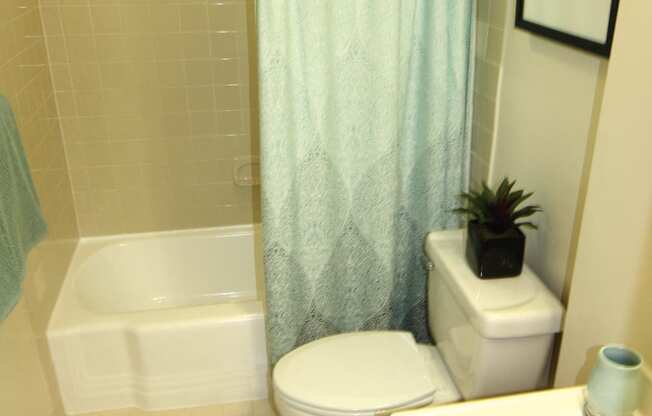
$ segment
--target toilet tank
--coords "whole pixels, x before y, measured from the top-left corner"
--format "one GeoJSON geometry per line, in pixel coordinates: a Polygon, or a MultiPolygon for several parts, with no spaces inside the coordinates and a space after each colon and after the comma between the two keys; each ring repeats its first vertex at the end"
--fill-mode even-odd
{"type": "Polygon", "coordinates": [[[551,353],[554,335],[560,330],[563,309],[560,303],[531,270],[525,265],[521,275],[514,278],[484,280],[477,278],[468,265],[464,254],[465,239],[463,230],[431,232],[426,239],[426,252],[430,261],[428,289],[429,323],[431,334],[458,388],[466,400],[532,390],[546,386],[549,358],[551,353]]]}

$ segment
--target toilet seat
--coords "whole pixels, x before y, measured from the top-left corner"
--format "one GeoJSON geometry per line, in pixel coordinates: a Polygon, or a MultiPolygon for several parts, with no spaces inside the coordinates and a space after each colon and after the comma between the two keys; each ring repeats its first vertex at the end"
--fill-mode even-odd
{"type": "Polygon", "coordinates": [[[324,338],[305,345],[284,356],[275,367],[273,375],[275,398],[281,414],[333,416],[367,415],[388,414],[395,410],[420,407],[433,403],[457,401],[460,397],[435,347],[417,345],[411,333],[397,331],[348,333],[324,338]]]}

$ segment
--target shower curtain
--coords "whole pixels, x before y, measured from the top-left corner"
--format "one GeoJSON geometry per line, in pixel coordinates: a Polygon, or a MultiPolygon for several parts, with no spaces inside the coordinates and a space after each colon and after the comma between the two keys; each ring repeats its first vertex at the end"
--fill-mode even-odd
{"type": "Polygon", "coordinates": [[[422,241],[428,231],[459,226],[459,220],[450,212],[467,183],[473,70],[474,0],[257,0],[262,168],[262,204],[268,340],[272,363],[297,346],[321,337],[348,331],[380,329],[404,329],[413,332],[418,340],[427,341],[426,272],[422,241]]]}

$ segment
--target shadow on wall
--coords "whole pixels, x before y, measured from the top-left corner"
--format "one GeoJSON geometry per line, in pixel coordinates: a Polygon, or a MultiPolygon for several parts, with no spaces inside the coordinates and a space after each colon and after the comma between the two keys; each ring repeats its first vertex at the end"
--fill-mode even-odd
{"type": "MultiPolygon", "coordinates": [[[[248,43],[249,81],[249,94],[250,104],[249,125],[252,154],[256,155],[260,155],[259,107],[258,84],[258,59],[256,19],[255,2],[248,2],[246,6],[246,19],[247,21],[248,43]]],[[[261,223],[261,193],[259,188],[257,191],[252,193],[253,202],[253,223],[261,223]]]]}
{"type": "Polygon", "coordinates": [[[652,215],[649,221],[647,239],[640,254],[645,257],[641,263],[639,276],[641,276],[637,293],[638,295],[634,301],[631,314],[626,331],[626,343],[632,345],[640,351],[646,361],[647,378],[645,377],[647,383],[644,387],[644,393],[642,411],[643,415],[652,415],[652,330],[649,325],[644,323],[646,318],[652,316],[652,256],[649,254],[652,253],[652,215]]]}
{"type": "Polygon", "coordinates": [[[582,220],[586,204],[586,200],[588,192],[589,181],[601,113],[608,67],[608,61],[605,60],[600,63],[592,114],[580,181],[574,222],[571,237],[571,241],[564,280],[564,284],[562,292],[562,304],[567,305],[569,299],[571,284],[575,266],[581,228],[582,220]]]}
{"type": "Polygon", "coordinates": [[[592,369],[597,359],[598,352],[603,345],[596,345],[591,347],[587,350],[585,359],[584,363],[580,369],[577,376],[575,380],[575,385],[581,385],[586,384],[589,378],[592,369]]]}
{"type": "Polygon", "coordinates": [[[652,253],[652,216],[649,217],[647,239],[639,253],[644,257],[640,263],[639,280],[639,284],[636,298],[633,299],[633,304],[631,310],[631,315],[628,320],[628,326],[626,329],[626,342],[636,347],[644,356],[648,361],[648,366],[652,361],[652,331],[648,325],[642,325],[641,318],[652,316],[652,256],[649,254],[652,253]]]}

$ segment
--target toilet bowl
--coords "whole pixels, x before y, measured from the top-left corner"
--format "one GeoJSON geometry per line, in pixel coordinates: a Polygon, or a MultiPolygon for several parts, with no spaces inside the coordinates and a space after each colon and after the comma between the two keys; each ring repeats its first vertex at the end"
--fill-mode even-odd
{"type": "Polygon", "coordinates": [[[437,346],[417,344],[410,333],[398,331],[374,331],[347,333],[323,338],[301,346],[280,359],[273,371],[274,401],[280,416],[347,416],[388,415],[396,411],[457,401],[532,390],[545,385],[547,367],[554,334],[559,331],[563,309],[558,301],[526,265],[521,275],[515,278],[482,280],[475,276],[465,261],[463,231],[430,232],[426,240],[426,251],[431,263],[428,288],[429,326],[437,346]]]}
{"type": "Polygon", "coordinates": [[[445,403],[459,400],[460,396],[435,346],[418,345],[410,333],[398,331],[350,333],[327,337],[300,347],[281,359],[274,370],[274,385],[275,403],[281,415],[322,415],[327,416],[388,414],[398,409],[417,408],[434,402],[445,403]]]}

